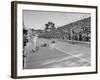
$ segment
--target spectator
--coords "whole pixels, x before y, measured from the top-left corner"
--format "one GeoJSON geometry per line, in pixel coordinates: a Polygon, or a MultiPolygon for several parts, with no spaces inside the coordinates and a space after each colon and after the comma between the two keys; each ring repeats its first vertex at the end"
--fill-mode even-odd
{"type": "Polygon", "coordinates": [[[37,34],[36,33],[33,37],[33,51],[36,51],[37,47],[37,40],[39,35],[37,34]]]}

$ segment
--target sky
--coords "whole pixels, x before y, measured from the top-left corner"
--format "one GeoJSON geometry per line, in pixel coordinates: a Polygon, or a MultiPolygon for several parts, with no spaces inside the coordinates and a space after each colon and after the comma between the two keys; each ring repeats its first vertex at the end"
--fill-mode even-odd
{"type": "Polygon", "coordinates": [[[70,23],[75,21],[80,20],[84,18],[90,17],[92,15],[88,13],[82,13],[68,12],[59,12],[45,11],[40,11],[28,10],[24,10],[23,13],[24,17],[23,18],[24,22],[23,20],[24,25],[27,29],[31,28],[36,29],[42,29],[42,31],[45,27],[45,24],[49,23],[47,22],[50,21],[52,22],[55,23],[55,27],[59,27],[70,23]]]}

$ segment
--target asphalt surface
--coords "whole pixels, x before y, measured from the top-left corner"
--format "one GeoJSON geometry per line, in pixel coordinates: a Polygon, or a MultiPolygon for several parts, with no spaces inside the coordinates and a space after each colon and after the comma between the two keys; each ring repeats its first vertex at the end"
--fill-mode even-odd
{"type": "MultiPolygon", "coordinates": [[[[91,65],[91,61],[90,46],[88,46],[84,44],[84,46],[80,44],[73,44],[66,42],[55,40],[57,42],[53,43],[52,42],[51,44],[52,40],[43,39],[39,39],[38,42],[39,49],[35,52],[29,51],[31,52],[25,54],[27,54],[27,58],[26,56],[25,61],[24,65],[25,63],[24,69],[34,69],[49,68],[55,68],[70,67],[78,67],[85,66],[89,66],[91,65]],[[40,46],[43,44],[46,43],[49,45],[45,46],[40,46]]],[[[28,45],[31,47],[27,47],[31,49],[29,49],[30,50],[31,50],[32,45],[28,45]]],[[[26,49],[27,51],[28,49],[26,49]]]]}

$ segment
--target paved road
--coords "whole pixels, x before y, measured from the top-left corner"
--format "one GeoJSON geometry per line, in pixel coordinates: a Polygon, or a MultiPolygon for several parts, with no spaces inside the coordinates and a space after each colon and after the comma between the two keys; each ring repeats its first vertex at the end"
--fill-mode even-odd
{"type": "Polygon", "coordinates": [[[90,47],[88,46],[84,46],[76,44],[70,44],[66,42],[58,41],[57,40],[55,44],[50,43],[51,41],[52,40],[41,39],[39,40],[38,41],[38,45],[45,43],[43,42],[49,43],[49,46],[47,47],[40,47],[39,50],[33,53],[34,52],[27,53],[26,61],[26,65],[25,69],[29,69],[44,68],[53,68],[68,67],[88,66],[92,65],[89,63],[91,62],[90,57],[91,56],[90,53],[90,47]]]}

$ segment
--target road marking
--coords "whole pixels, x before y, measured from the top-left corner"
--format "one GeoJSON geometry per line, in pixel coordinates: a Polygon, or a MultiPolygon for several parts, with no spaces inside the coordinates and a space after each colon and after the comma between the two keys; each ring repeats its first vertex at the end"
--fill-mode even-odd
{"type": "Polygon", "coordinates": [[[72,56],[68,56],[70,57],[65,58],[67,57],[63,58],[59,59],[61,60],[58,59],[50,61],[49,60],[44,63],[41,64],[44,65],[52,64],[60,62],[67,60],[72,59],[72,56]]]}
{"type": "Polygon", "coordinates": [[[70,55],[74,57],[78,58],[83,61],[90,63],[90,61],[86,59],[79,57],[79,55],[74,55],[69,52],[67,52],[61,49],[61,48],[56,47],[54,48],[60,51],[70,55]]]}

